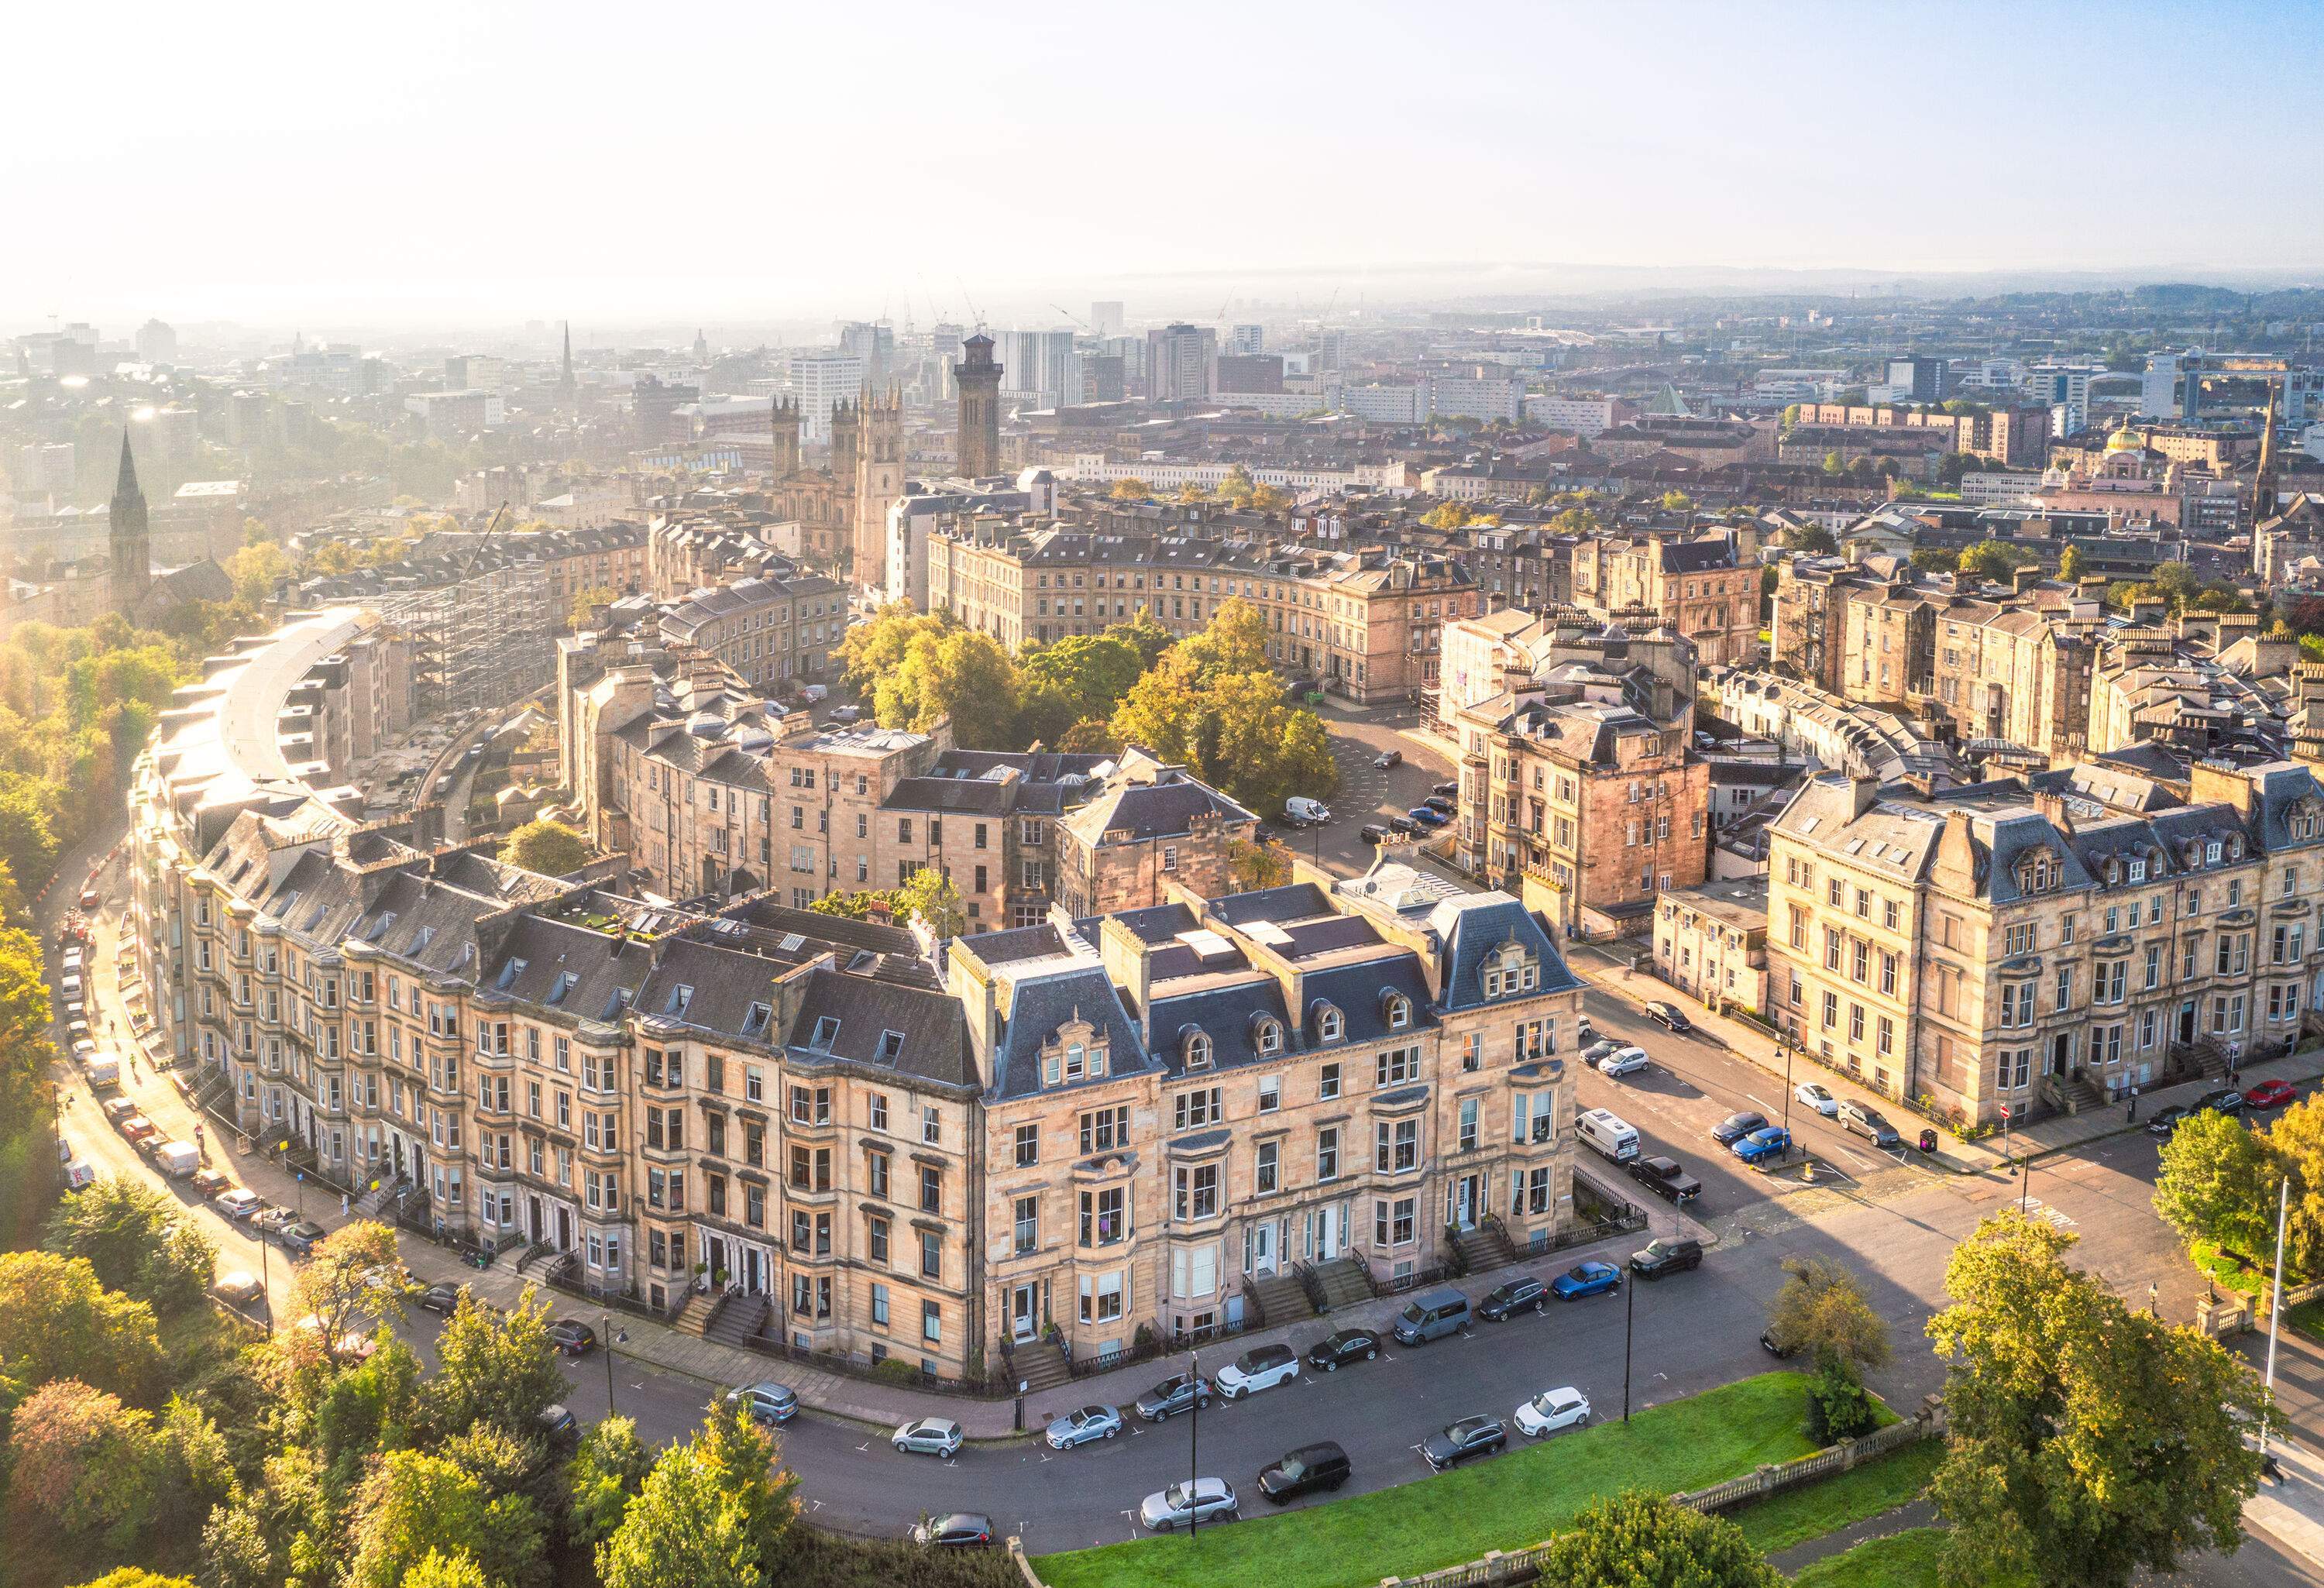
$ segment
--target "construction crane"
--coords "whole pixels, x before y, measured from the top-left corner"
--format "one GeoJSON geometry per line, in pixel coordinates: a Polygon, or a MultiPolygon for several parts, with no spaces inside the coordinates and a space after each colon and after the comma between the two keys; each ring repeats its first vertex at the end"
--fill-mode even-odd
{"type": "Polygon", "coordinates": [[[510,503],[504,500],[473,548],[459,571],[459,578],[465,580],[475,569],[485,547],[491,540],[501,521],[508,512],[510,503]]]}
{"type": "Polygon", "coordinates": [[[1051,307],[1086,333],[1090,332],[1091,328],[1084,321],[1062,306],[1052,303],[1051,307]]]}

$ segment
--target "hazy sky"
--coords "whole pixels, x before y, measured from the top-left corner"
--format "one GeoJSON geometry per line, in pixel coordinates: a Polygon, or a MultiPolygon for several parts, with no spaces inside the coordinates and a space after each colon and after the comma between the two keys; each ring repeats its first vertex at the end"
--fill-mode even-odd
{"type": "Polygon", "coordinates": [[[1387,296],[1412,265],[1603,265],[2303,272],[2324,263],[2309,112],[2324,44],[2317,5],[1722,4],[1205,5],[633,4],[161,5],[12,0],[1,182],[0,333],[89,318],[111,334],[150,314],[272,325],[477,324],[528,318],[696,319],[945,311],[1119,295],[1198,300],[1264,287],[1387,296]]]}

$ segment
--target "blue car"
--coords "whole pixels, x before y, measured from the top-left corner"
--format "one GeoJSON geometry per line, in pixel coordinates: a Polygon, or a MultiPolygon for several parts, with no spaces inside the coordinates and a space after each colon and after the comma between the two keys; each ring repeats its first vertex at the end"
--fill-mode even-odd
{"type": "Polygon", "coordinates": [[[1449,824],[1452,818],[1443,813],[1425,805],[1411,808],[1406,813],[1407,817],[1417,824],[1433,828],[1441,827],[1449,824]]]}
{"type": "Polygon", "coordinates": [[[1122,1431],[1123,1422],[1120,1410],[1111,1405],[1095,1404],[1068,1411],[1053,1420],[1046,1430],[1047,1441],[1054,1450],[1064,1451],[1090,1441],[1113,1438],[1122,1431]]]}
{"type": "Polygon", "coordinates": [[[1734,1142],[1729,1149],[1745,1163],[1755,1164],[1765,1159],[1780,1157],[1791,1149],[1792,1140],[1787,1130],[1780,1126],[1767,1126],[1753,1131],[1734,1142]]]}
{"type": "Polygon", "coordinates": [[[1561,1300],[1571,1301],[1599,1294],[1609,1294],[1618,1290],[1622,1277],[1619,1269],[1605,1262],[1592,1260],[1582,1262],[1556,1278],[1550,1288],[1561,1300]]]}

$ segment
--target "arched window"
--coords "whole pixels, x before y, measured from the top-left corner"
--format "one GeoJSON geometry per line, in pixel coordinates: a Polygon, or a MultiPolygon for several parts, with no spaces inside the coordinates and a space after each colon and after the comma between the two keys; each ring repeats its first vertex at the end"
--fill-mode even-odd
{"type": "Polygon", "coordinates": [[[1341,1039],[1342,1029],[1342,1017],[1338,1010],[1326,1007],[1320,1013],[1317,1022],[1318,1039],[1324,1042],[1334,1042],[1341,1039]]]}
{"type": "Polygon", "coordinates": [[[1212,1042],[1208,1036],[1197,1029],[1189,1032],[1185,1040],[1184,1053],[1186,1067],[1190,1069],[1201,1069],[1209,1067],[1213,1058],[1212,1042]]]}
{"type": "Polygon", "coordinates": [[[1409,1001],[1400,996],[1391,996],[1387,1002],[1388,1024],[1391,1029],[1404,1029],[1408,1026],[1411,1013],[1409,1001]]]}
{"type": "Polygon", "coordinates": [[[1271,1056],[1279,1052],[1282,1046],[1282,1027],[1272,1020],[1262,1020],[1259,1027],[1256,1045],[1258,1053],[1263,1056],[1271,1056]]]}

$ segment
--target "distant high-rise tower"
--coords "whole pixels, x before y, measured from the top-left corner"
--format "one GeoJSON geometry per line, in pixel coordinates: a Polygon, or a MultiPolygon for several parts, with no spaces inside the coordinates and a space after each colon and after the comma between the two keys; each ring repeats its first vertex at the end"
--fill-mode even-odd
{"type": "Polygon", "coordinates": [[[566,321],[563,329],[563,349],[561,373],[558,387],[558,402],[560,409],[570,410],[576,404],[576,386],[572,358],[569,321],[566,321]]]}
{"type": "Polygon", "coordinates": [[[772,413],[773,457],[771,472],[773,480],[779,482],[797,475],[801,467],[801,424],[799,406],[795,397],[779,396],[774,399],[772,413]]]}
{"type": "Polygon", "coordinates": [[[1231,342],[1232,351],[1238,355],[1258,355],[1264,351],[1264,326],[1259,324],[1236,324],[1232,328],[1231,342]]]}
{"type": "Polygon", "coordinates": [[[696,363],[699,365],[706,365],[709,360],[709,346],[702,330],[697,328],[697,333],[693,344],[693,351],[696,363]]]}
{"type": "Polygon", "coordinates": [[[128,434],[124,429],[115,492],[108,509],[110,568],[113,609],[126,617],[143,598],[152,582],[148,511],[137,477],[128,434]]]}
{"type": "Polygon", "coordinates": [[[135,340],[138,356],[141,361],[151,364],[172,364],[177,358],[177,337],[173,328],[157,319],[152,319],[137,332],[135,340]]]}
{"type": "Polygon", "coordinates": [[[1091,303],[1088,319],[1091,336],[1101,338],[1119,335],[1124,328],[1124,303],[1120,300],[1094,300],[1091,303]]]}
{"type": "Polygon", "coordinates": [[[998,436],[999,390],[1003,367],[992,358],[993,340],[980,328],[962,344],[964,358],[953,369],[958,390],[957,473],[967,478],[980,478],[996,475],[1001,471],[998,436]]]}

